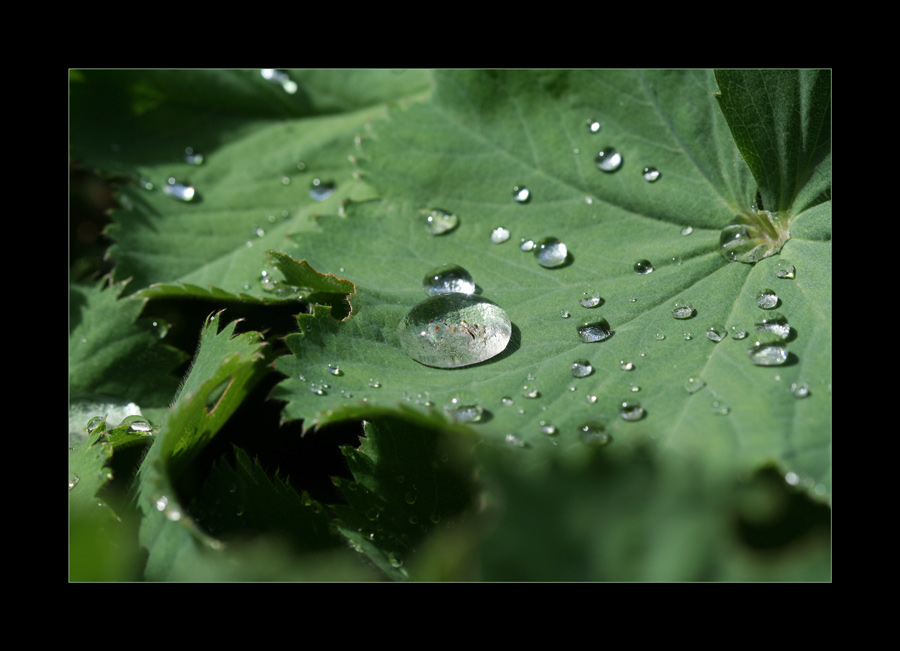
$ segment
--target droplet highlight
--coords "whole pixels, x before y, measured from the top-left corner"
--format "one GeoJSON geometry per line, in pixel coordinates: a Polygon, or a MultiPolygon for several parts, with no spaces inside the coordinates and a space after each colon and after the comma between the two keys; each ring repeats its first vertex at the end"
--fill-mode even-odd
{"type": "Polygon", "coordinates": [[[779,299],[776,293],[770,289],[762,289],[757,296],[757,305],[763,309],[771,309],[777,306],[779,302],[779,299]]]}
{"type": "Polygon", "coordinates": [[[510,236],[510,231],[502,226],[494,229],[491,233],[490,238],[493,243],[498,244],[503,243],[509,240],[510,236]]]}
{"type": "Polygon", "coordinates": [[[529,189],[524,186],[514,186],[512,194],[514,199],[517,203],[527,203],[531,198],[531,193],[529,189]]]}
{"type": "Polygon", "coordinates": [[[654,268],[652,264],[649,260],[644,259],[636,261],[633,268],[635,272],[641,275],[645,275],[653,272],[654,268]]]}
{"type": "Polygon", "coordinates": [[[169,178],[167,181],[167,185],[163,186],[163,192],[179,201],[190,202],[196,198],[196,192],[194,187],[180,182],[173,178],[169,178]]]}
{"type": "Polygon", "coordinates": [[[654,167],[644,167],[642,171],[642,175],[645,181],[652,183],[657,181],[660,177],[660,171],[654,167]]]}

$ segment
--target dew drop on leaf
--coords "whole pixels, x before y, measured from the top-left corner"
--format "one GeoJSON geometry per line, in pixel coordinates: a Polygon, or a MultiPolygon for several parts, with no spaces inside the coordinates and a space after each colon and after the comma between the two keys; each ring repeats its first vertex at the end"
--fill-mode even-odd
{"type": "Polygon", "coordinates": [[[611,441],[611,436],[607,433],[603,424],[596,421],[590,421],[583,424],[579,427],[579,432],[583,443],[593,446],[603,446],[607,444],[611,441]]]}
{"type": "Polygon", "coordinates": [[[600,292],[594,289],[589,289],[583,292],[579,301],[582,306],[586,308],[592,308],[601,304],[600,292]]]}
{"type": "Polygon", "coordinates": [[[520,250],[524,252],[529,252],[534,250],[535,244],[534,240],[526,238],[521,238],[520,243],[520,250]]]}
{"type": "Polygon", "coordinates": [[[479,405],[470,405],[460,404],[458,400],[454,398],[450,403],[444,406],[444,412],[451,421],[458,423],[472,423],[481,421],[484,414],[484,408],[479,405]]]}
{"type": "Polygon", "coordinates": [[[694,316],[695,311],[691,303],[684,301],[676,301],[673,307],[672,314],[674,318],[682,320],[684,319],[688,319],[694,316]]]}
{"type": "Polygon", "coordinates": [[[756,332],[770,335],[776,339],[785,339],[790,335],[791,329],[789,324],[785,316],[779,312],[771,312],[755,324],[755,328],[756,332]]]}
{"type": "Polygon", "coordinates": [[[552,268],[561,266],[565,263],[568,255],[568,250],[566,245],[558,239],[554,237],[548,237],[538,241],[534,249],[534,254],[539,264],[546,268],[552,268]]]}
{"type": "Polygon", "coordinates": [[[420,211],[424,216],[425,229],[428,234],[433,235],[441,235],[449,232],[458,226],[459,222],[458,216],[439,209],[432,209],[430,210],[420,211]]]}
{"type": "Polygon", "coordinates": [[[691,226],[687,226],[682,229],[681,234],[682,236],[686,236],[691,234],[693,232],[693,228],[691,226]]]}
{"type": "Polygon", "coordinates": [[[514,186],[513,191],[513,197],[516,202],[521,203],[526,203],[531,199],[531,194],[528,188],[524,186],[514,186]]]}
{"type": "Polygon", "coordinates": [[[336,187],[334,183],[316,178],[312,182],[310,189],[310,197],[316,201],[324,201],[329,198],[334,194],[336,187]]]}
{"type": "Polygon", "coordinates": [[[397,329],[400,346],[409,357],[423,365],[440,368],[457,368],[482,362],[503,352],[509,342],[512,330],[511,322],[504,310],[489,300],[473,295],[452,293],[433,296],[416,305],[401,321],[397,329]]]}
{"type": "Polygon", "coordinates": [[[700,390],[706,386],[706,382],[700,378],[692,376],[686,379],[684,386],[685,390],[690,394],[695,393],[700,390]]]}
{"type": "Polygon", "coordinates": [[[590,133],[596,133],[600,131],[602,127],[599,121],[592,118],[586,119],[586,124],[587,128],[590,133]]]}
{"type": "Polygon", "coordinates": [[[645,259],[635,261],[634,268],[635,272],[641,275],[645,275],[650,273],[654,271],[654,268],[651,262],[645,259]]]}
{"type": "Polygon", "coordinates": [[[603,341],[612,336],[613,332],[605,319],[602,318],[596,321],[584,323],[577,328],[578,335],[582,342],[587,343],[591,343],[603,341]]]}
{"type": "Polygon", "coordinates": [[[709,327],[706,333],[707,338],[716,343],[720,342],[727,337],[727,333],[724,327],[718,325],[714,325],[709,327]]]}
{"type": "Polygon", "coordinates": [[[493,243],[498,244],[503,243],[509,240],[510,236],[509,230],[501,226],[494,229],[491,233],[490,238],[493,243]]]}
{"type": "Polygon", "coordinates": [[[610,147],[606,147],[599,152],[595,158],[596,166],[602,171],[609,173],[615,172],[621,167],[623,160],[622,155],[614,148],[610,147]]]}
{"type": "Polygon", "coordinates": [[[753,363],[759,366],[776,366],[784,364],[787,360],[788,356],[786,351],[783,346],[761,343],[757,341],[754,346],[748,349],[748,355],[753,363]]]}
{"type": "Polygon", "coordinates": [[[430,295],[453,293],[471,294],[475,292],[476,286],[470,273],[461,266],[454,264],[445,264],[431,270],[425,277],[423,283],[423,289],[430,295]]]}
{"type": "Polygon", "coordinates": [[[781,260],[775,266],[775,277],[782,279],[795,279],[795,266],[786,260],[781,260]]]}
{"type": "Polygon", "coordinates": [[[654,167],[644,167],[642,173],[644,180],[651,183],[657,181],[661,176],[659,171],[654,167]]]}
{"type": "Polygon", "coordinates": [[[779,299],[776,293],[770,289],[762,289],[757,296],[757,305],[763,309],[772,309],[778,305],[779,299]]]}
{"type": "Polygon", "coordinates": [[[177,181],[176,179],[170,177],[167,181],[167,184],[163,188],[164,193],[180,201],[189,202],[195,200],[196,192],[194,187],[177,181]]]}
{"type": "Polygon", "coordinates": [[[576,360],[571,366],[571,373],[573,377],[582,378],[589,376],[593,373],[594,369],[590,362],[586,360],[576,360]]]}
{"type": "Polygon", "coordinates": [[[548,422],[544,421],[539,421],[539,431],[543,434],[549,436],[554,436],[558,433],[558,429],[552,424],[548,422]]]}
{"type": "Polygon", "coordinates": [[[792,395],[796,398],[804,398],[811,394],[808,385],[803,382],[798,383],[791,383],[791,391],[792,395]]]}
{"type": "Polygon", "coordinates": [[[185,162],[191,165],[198,166],[202,165],[204,162],[204,157],[202,153],[197,152],[191,147],[186,147],[184,153],[184,158],[185,162]]]}
{"type": "Polygon", "coordinates": [[[619,407],[619,416],[624,420],[631,422],[639,420],[647,414],[638,401],[623,401],[619,407]]]}

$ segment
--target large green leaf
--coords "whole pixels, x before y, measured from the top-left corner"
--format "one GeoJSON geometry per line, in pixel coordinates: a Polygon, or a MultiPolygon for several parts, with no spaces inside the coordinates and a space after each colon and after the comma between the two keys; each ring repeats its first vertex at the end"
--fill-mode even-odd
{"type": "Polygon", "coordinates": [[[809,237],[793,236],[780,253],[751,265],[727,261],[718,251],[719,230],[753,204],[756,188],[717,105],[715,80],[710,72],[468,72],[439,73],[432,101],[393,112],[363,147],[370,180],[386,199],[355,207],[344,216],[321,216],[321,231],[296,235],[292,254],[324,272],[338,272],[357,286],[353,316],[338,324],[325,310],[300,317],[300,333],[287,338],[295,356],[278,360],[277,367],[288,376],[275,395],[289,402],[285,413],[310,425],[365,415],[367,407],[412,404],[442,420],[442,407],[455,400],[484,407],[487,415],[475,426],[488,440],[504,441],[509,433],[533,449],[524,451],[536,460],[556,447],[580,455],[579,426],[586,421],[601,421],[619,449],[649,442],[702,457],[714,473],[753,469],[772,461],[822,497],[830,493],[830,203],[791,216],[808,224],[809,237]],[[452,370],[424,367],[401,352],[396,329],[404,314],[425,297],[421,280],[433,266],[442,262],[459,264],[472,273],[482,295],[505,309],[514,325],[513,339],[504,354],[479,365],[452,370]],[[756,322],[767,314],[757,304],[757,292],[771,286],[792,326],[787,364],[773,367],[754,366],[748,355],[756,322]],[[558,237],[569,244],[570,262],[548,270],[518,248],[520,238],[558,237]],[[436,238],[425,232],[419,211],[435,207],[457,213],[461,223],[456,230],[436,238]],[[576,334],[576,325],[603,316],[615,334],[601,343],[584,344],[576,334]],[[593,164],[598,150],[612,145],[623,155],[624,165],[610,175],[593,164]],[[749,330],[751,337],[713,342],[705,334],[711,326],[749,330]],[[631,423],[617,415],[621,402],[639,399],[646,417],[631,423]],[[596,370],[588,378],[572,379],[569,366],[577,359],[588,359],[596,370]],[[604,302],[593,310],[579,306],[580,294],[590,287],[599,290],[604,302]],[[689,321],[671,317],[675,301],[691,301],[696,313],[689,321]],[[777,279],[775,266],[787,259],[796,266],[796,279],[777,279]],[[513,235],[505,244],[493,244],[488,236],[496,226],[506,226],[513,235]],[[527,204],[514,202],[512,190],[526,184],[533,196],[527,204]],[[656,270],[643,276],[632,269],[641,258],[651,261],[656,270]],[[661,177],[651,184],[642,178],[645,165],[659,168],[661,177]],[[810,386],[808,398],[796,399],[790,390],[795,382],[810,386]],[[701,378],[706,387],[692,394],[684,388],[689,377],[701,378]],[[525,398],[522,386],[536,386],[540,398],[525,398]],[[590,117],[603,124],[598,134],[584,127],[590,117]],[[541,423],[555,426],[557,436],[541,434],[541,423]],[[329,365],[340,365],[341,375],[330,374],[329,365]]]}

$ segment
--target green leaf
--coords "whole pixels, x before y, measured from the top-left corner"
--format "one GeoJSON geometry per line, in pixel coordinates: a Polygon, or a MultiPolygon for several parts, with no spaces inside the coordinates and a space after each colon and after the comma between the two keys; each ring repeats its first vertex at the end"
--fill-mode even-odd
{"type": "Polygon", "coordinates": [[[190,371],[174,402],[167,421],[142,465],[139,503],[144,515],[141,528],[141,542],[149,551],[147,577],[154,580],[163,579],[183,555],[192,558],[203,549],[220,549],[221,543],[199,527],[189,513],[184,496],[194,494],[201,479],[190,465],[209,444],[221,428],[267,371],[258,333],[252,332],[234,335],[237,322],[232,321],[219,331],[221,312],[208,317],[201,334],[201,340],[190,371]]]}
{"type": "Polygon", "coordinates": [[[830,197],[831,139],[831,70],[718,70],[715,76],[720,91],[716,96],[738,146],[757,182],[764,206],[769,210],[781,212],[793,209],[797,196],[802,192],[817,198],[830,197]]]}
{"type": "Polygon", "coordinates": [[[577,430],[586,421],[601,421],[617,446],[653,445],[701,457],[712,474],[754,470],[771,461],[800,476],[817,497],[830,494],[830,271],[830,208],[791,216],[816,237],[793,237],[778,255],[751,265],[727,262],[718,252],[719,230],[754,200],[755,188],[717,107],[711,72],[466,72],[440,72],[431,101],[393,112],[364,147],[370,180],[387,197],[382,202],[358,205],[346,216],[321,216],[321,231],[296,237],[302,257],[322,272],[337,270],[357,287],[352,317],[337,324],[325,309],[299,317],[299,332],[286,340],[295,356],[278,359],[275,366],[288,377],[272,395],[287,402],[285,415],[311,426],[402,404],[416,406],[435,424],[446,422],[441,409],[452,401],[483,406],[486,416],[474,426],[489,442],[502,443],[511,432],[530,447],[522,454],[537,463],[553,450],[585,455],[577,430]],[[506,310],[515,328],[506,352],[482,364],[451,370],[424,367],[400,350],[396,329],[404,314],[426,297],[421,280],[438,263],[457,263],[472,273],[482,295],[506,310]],[[753,365],[747,353],[753,339],[712,341],[705,334],[711,326],[749,330],[766,313],[755,304],[758,291],[772,286],[792,327],[787,365],[767,368],[753,365]],[[568,243],[571,257],[561,268],[545,269],[517,246],[520,239],[556,236],[568,243]],[[438,207],[459,214],[460,227],[437,238],[426,234],[418,210],[438,207]],[[603,316],[615,332],[607,341],[585,345],[576,334],[576,326],[603,316]],[[612,144],[623,154],[624,166],[612,175],[599,171],[593,161],[598,150],[612,144]],[[633,423],[619,417],[619,405],[627,400],[639,400],[647,416],[633,423]],[[605,302],[594,310],[581,307],[578,300],[587,288],[597,288],[605,302]],[[691,301],[696,315],[685,322],[671,317],[675,301],[691,301]],[[775,265],[786,258],[797,266],[796,280],[776,279],[775,265]],[[589,359],[596,371],[582,380],[570,376],[572,362],[589,359]],[[502,224],[513,233],[509,243],[492,244],[489,233],[502,224]],[[513,202],[512,188],[526,184],[533,196],[527,204],[513,202]],[[690,376],[702,378],[706,388],[692,395],[683,387],[690,376]],[[662,176],[653,184],[642,179],[643,166],[657,166],[662,176]],[[791,394],[791,383],[808,383],[810,396],[799,400],[791,394]],[[632,267],[640,259],[650,260],[656,270],[641,276],[632,267]],[[585,119],[596,118],[604,125],[598,135],[585,128],[585,119]],[[541,397],[528,400],[521,387],[533,383],[541,397]],[[556,426],[556,438],[541,434],[541,423],[556,426]],[[328,364],[339,366],[343,375],[331,376],[328,364]]]}

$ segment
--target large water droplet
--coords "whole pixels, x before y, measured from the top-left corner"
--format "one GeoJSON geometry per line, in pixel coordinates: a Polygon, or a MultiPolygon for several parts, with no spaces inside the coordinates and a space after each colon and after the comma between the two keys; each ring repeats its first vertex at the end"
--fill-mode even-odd
{"type": "Polygon", "coordinates": [[[775,266],[775,277],[782,279],[795,279],[795,268],[793,264],[785,260],[781,260],[775,266]]]}
{"type": "Polygon", "coordinates": [[[602,300],[599,291],[593,289],[589,289],[583,292],[579,301],[582,306],[588,308],[592,308],[601,304],[602,300]]]}
{"type": "Polygon", "coordinates": [[[498,244],[506,242],[510,237],[510,231],[501,226],[494,229],[491,234],[490,238],[493,243],[498,244]]]}
{"type": "Polygon", "coordinates": [[[163,192],[180,201],[189,202],[193,201],[196,196],[195,188],[191,186],[177,181],[173,178],[169,178],[167,181],[167,185],[163,186],[163,192]]]}
{"type": "Polygon", "coordinates": [[[595,158],[596,166],[602,171],[610,173],[616,171],[621,167],[623,160],[622,155],[614,148],[610,147],[606,147],[599,152],[595,158]]]}
{"type": "Polygon", "coordinates": [[[790,335],[791,329],[787,319],[784,315],[778,312],[771,312],[755,324],[755,331],[769,335],[773,338],[782,340],[785,339],[790,335]]]}
{"type": "Polygon", "coordinates": [[[416,361],[425,365],[440,368],[453,368],[471,365],[490,359],[505,350],[511,335],[511,323],[505,311],[490,301],[479,296],[452,293],[433,296],[415,306],[401,321],[398,327],[398,335],[401,347],[407,355],[416,361]]]}
{"type": "Polygon", "coordinates": [[[654,268],[651,262],[645,259],[635,261],[634,267],[634,271],[639,274],[644,275],[648,274],[654,271],[654,268]]]}
{"type": "Polygon", "coordinates": [[[526,203],[531,199],[531,194],[528,188],[524,186],[514,186],[513,191],[513,197],[516,202],[521,203],[526,203]]]}
{"type": "Polygon", "coordinates": [[[430,295],[453,293],[471,294],[475,292],[476,288],[473,278],[468,271],[458,265],[452,264],[445,264],[431,270],[425,277],[423,283],[423,289],[430,295]]]}
{"type": "Polygon", "coordinates": [[[757,305],[763,309],[770,309],[775,307],[778,305],[779,299],[776,293],[770,289],[762,289],[757,296],[757,305]]]}
{"type": "Polygon", "coordinates": [[[659,171],[654,167],[644,167],[642,173],[643,178],[648,182],[654,182],[658,180],[661,176],[659,171]]]}
{"type": "Polygon", "coordinates": [[[584,323],[576,329],[581,342],[590,343],[603,341],[612,336],[613,332],[605,319],[602,318],[597,321],[584,323]]]}
{"type": "Polygon", "coordinates": [[[590,362],[586,360],[576,360],[571,366],[571,373],[573,377],[582,378],[589,376],[593,373],[594,369],[590,362]]]}
{"type": "Polygon", "coordinates": [[[672,316],[677,319],[688,319],[694,316],[695,311],[691,303],[684,301],[676,301],[673,307],[672,316]]]}
{"type": "Polygon", "coordinates": [[[722,230],[720,237],[720,252],[727,260],[752,264],[764,258],[778,253],[789,238],[788,223],[786,216],[762,210],[738,214],[731,223],[722,230]]]}
{"type": "Polygon", "coordinates": [[[764,344],[757,342],[754,346],[748,349],[748,355],[753,363],[760,366],[776,366],[784,364],[788,360],[788,355],[784,347],[776,345],[764,344]]]}
{"type": "Polygon", "coordinates": [[[336,186],[333,182],[325,181],[318,179],[313,179],[310,189],[310,197],[317,201],[323,201],[331,197],[335,192],[336,186]]]}
{"type": "Polygon", "coordinates": [[[534,254],[539,264],[544,267],[549,268],[559,267],[565,263],[568,255],[568,250],[566,245],[555,237],[547,237],[538,242],[534,250],[534,254]]]}

